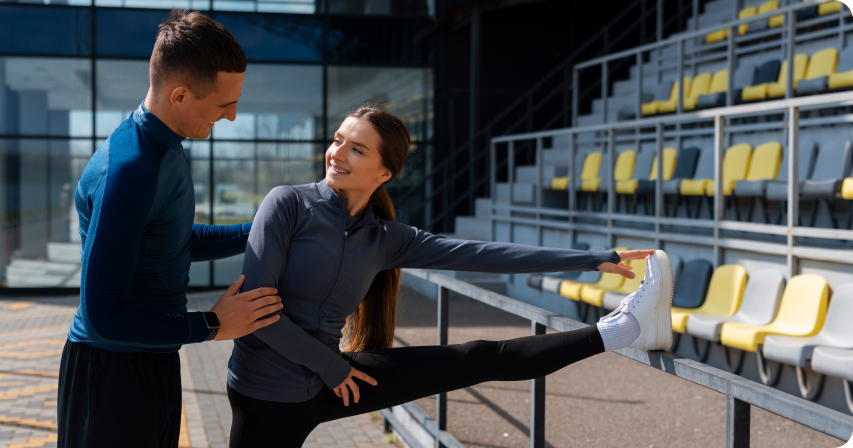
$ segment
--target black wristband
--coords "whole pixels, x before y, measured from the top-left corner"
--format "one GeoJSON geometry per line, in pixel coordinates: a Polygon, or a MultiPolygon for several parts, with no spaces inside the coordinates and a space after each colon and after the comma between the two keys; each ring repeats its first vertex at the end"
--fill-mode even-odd
{"type": "Polygon", "coordinates": [[[216,336],[220,327],[220,323],[217,316],[214,312],[203,312],[202,314],[206,324],[208,331],[208,335],[205,341],[213,340],[216,336]]]}

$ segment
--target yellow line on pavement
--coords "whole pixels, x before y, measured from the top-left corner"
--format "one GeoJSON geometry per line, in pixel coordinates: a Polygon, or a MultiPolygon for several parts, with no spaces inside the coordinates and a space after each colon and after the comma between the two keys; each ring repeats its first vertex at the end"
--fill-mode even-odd
{"type": "Polygon", "coordinates": [[[58,440],[58,434],[51,434],[46,437],[40,438],[32,438],[28,440],[28,442],[21,444],[13,444],[8,446],[7,448],[26,448],[41,447],[45,446],[49,442],[53,442],[58,440]]]}
{"type": "Polygon", "coordinates": [[[38,420],[34,418],[24,419],[20,417],[8,417],[5,415],[0,415],[0,424],[12,424],[20,426],[25,426],[43,429],[57,430],[57,425],[54,421],[38,420]]]}
{"type": "Polygon", "coordinates": [[[181,416],[180,429],[179,437],[178,448],[191,448],[188,432],[188,428],[185,410],[182,402],[181,416]]]}
{"type": "Polygon", "coordinates": [[[21,369],[17,370],[10,370],[4,371],[0,370],[0,377],[10,375],[37,376],[55,378],[59,378],[59,373],[54,371],[47,371],[27,369],[21,369]]]}
{"type": "Polygon", "coordinates": [[[0,332],[0,336],[5,338],[7,337],[20,335],[32,333],[38,333],[43,332],[63,330],[67,331],[70,326],[66,324],[64,325],[58,325],[46,327],[34,328],[22,330],[9,331],[5,332],[0,332]]]}
{"type": "Polygon", "coordinates": [[[43,338],[41,339],[37,339],[27,340],[4,344],[0,345],[0,349],[5,349],[18,347],[36,344],[64,344],[66,339],[51,339],[43,338]]]}
{"type": "Polygon", "coordinates": [[[43,386],[29,389],[25,389],[18,392],[13,392],[2,394],[0,394],[0,400],[17,398],[23,396],[33,395],[37,393],[43,392],[47,392],[58,389],[58,384],[54,384],[49,386],[43,386]]]}

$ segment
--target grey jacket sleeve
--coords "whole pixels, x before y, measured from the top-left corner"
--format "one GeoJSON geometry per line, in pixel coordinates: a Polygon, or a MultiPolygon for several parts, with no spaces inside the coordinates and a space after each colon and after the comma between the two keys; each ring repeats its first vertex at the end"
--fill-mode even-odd
{"type": "Polygon", "coordinates": [[[619,263],[621,261],[615,250],[601,251],[587,251],[523,245],[519,244],[452,239],[436,235],[396,222],[382,220],[387,232],[386,263],[384,269],[411,268],[418,268],[499,273],[530,273],[595,270],[603,262],[619,263]]]}
{"type": "MultiPolygon", "coordinates": [[[[294,191],[285,186],[272,189],[261,205],[254,219],[246,247],[243,270],[246,279],[241,291],[247,291],[262,287],[272,287],[279,289],[281,278],[286,266],[286,258],[291,236],[296,226],[299,200],[294,191]]],[[[253,334],[290,361],[300,364],[317,373],[329,388],[335,388],[346,379],[351,369],[349,364],[334,351],[312,336],[279,311],[280,320],[266,327],[256,330],[253,334]]],[[[287,297],[282,297],[282,302],[287,308],[287,297]]]]}

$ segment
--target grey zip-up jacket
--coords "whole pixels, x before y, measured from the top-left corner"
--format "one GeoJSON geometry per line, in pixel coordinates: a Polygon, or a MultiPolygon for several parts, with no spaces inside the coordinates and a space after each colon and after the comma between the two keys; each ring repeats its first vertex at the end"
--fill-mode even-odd
{"type": "Polygon", "coordinates": [[[504,243],[453,239],[431,234],[399,222],[387,221],[374,215],[369,204],[359,220],[350,218],[351,226],[347,226],[347,200],[339,197],[323,180],[312,184],[276,187],[267,195],[256,215],[250,233],[243,266],[245,276],[244,291],[262,287],[276,287],[284,305],[279,321],[236,340],[229,364],[228,385],[238,392],[256,399],[283,402],[300,402],[309,400],[326,387],[333,388],[339,386],[350,372],[350,366],[341,356],[339,346],[346,317],[356,310],[376,275],[383,270],[402,268],[422,268],[500,273],[528,273],[593,270],[603,262],[619,263],[620,259],[614,251],[592,252],[504,243]]]}

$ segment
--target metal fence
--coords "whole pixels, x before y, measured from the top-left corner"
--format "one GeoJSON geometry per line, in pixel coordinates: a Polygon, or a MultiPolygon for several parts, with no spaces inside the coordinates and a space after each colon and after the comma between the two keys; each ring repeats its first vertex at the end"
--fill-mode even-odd
{"type": "MultiPolygon", "coordinates": [[[[730,448],[744,448],[750,445],[750,413],[753,405],[795,422],[842,440],[849,440],[853,431],[853,417],[746,379],[734,374],[668,352],[623,349],[614,352],[649,366],[726,395],[727,399],[726,446],[730,448]]],[[[450,291],[530,320],[533,335],[544,334],[546,326],[562,332],[584,328],[586,324],[553,313],[544,309],[484,289],[439,273],[416,269],[405,269],[403,273],[429,281],[437,286],[438,344],[447,344],[449,295],[450,291]]],[[[437,396],[436,418],[432,419],[413,402],[393,409],[381,410],[387,428],[393,427],[407,445],[414,447],[421,446],[413,431],[427,432],[437,447],[464,447],[461,443],[446,430],[447,418],[447,393],[437,396]],[[418,424],[414,431],[398,418],[402,413],[418,424]]],[[[531,380],[531,407],[530,448],[543,448],[545,444],[545,377],[531,380]]]]}

